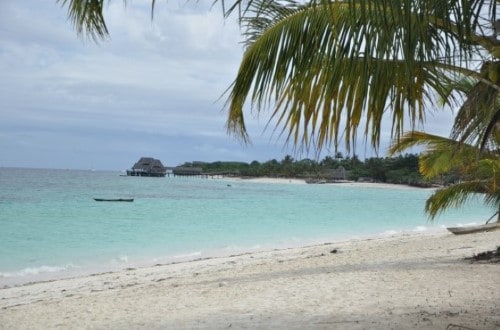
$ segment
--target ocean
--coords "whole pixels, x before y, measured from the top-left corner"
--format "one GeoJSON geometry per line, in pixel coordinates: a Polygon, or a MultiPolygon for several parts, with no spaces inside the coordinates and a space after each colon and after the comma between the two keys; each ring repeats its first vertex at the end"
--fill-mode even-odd
{"type": "Polygon", "coordinates": [[[464,207],[444,213],[431,223],[423,211],[425,201],[433,190],[404,187],[364,187],[340,185],[316,185],[277,183],[266,183],[237,180],[178,177],[163,178],[127,177],[120,172],[102,171],[0,168],[0,286],[16,285],[34,281],[54,279],[121,269],[257,251],[300,246],[350,239],[389,235],[406,232],[444,231],[445,226],[485,222],[495,211],[483,205],[480,200],[472,200],[464,207]],[[134,202],[97,202],[92,198],[134,198],[134,202]]]}

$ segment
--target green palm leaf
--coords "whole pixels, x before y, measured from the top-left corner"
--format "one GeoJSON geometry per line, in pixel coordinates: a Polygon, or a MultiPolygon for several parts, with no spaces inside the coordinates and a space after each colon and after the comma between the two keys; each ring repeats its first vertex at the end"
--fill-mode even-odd
{"type": "Polygon", "coordinates": [[[479,152],[477,148],[471,145],[465,144],[451,139],[422,132],[412,131],[404,134],[401,138],[394,141],[389,150],[390,154],[400,153],[409,148],[420,146],[425,146],[426,150],[420,155],[419,162],[419,169],[424,178],[433,179],[449,172],[453,169],[458,171],[462,175],[468,171],[471,164],[476,164],[479,156],[479,152]]]}
{"type": "Polygon", "coordinates": [[[56,0],[63,6],[68,6],[68,19],[72,22],[75,29],[79,35],[91,38],[95,41],[102,39],[105,39],[110,35],[106,25],[103,13],[104,0],[56,0]]]}
{"type": "MultiPolygon", "coordinates": [[[[454,122],[451,137],[454,140],[478,146],[480,150],[491,149],[500,143],[500,129],[499,125],[500,117],[500,91],[492,85],[485,82],[485,79],[481,80],[465,76],[445,85],[446,92],[443,101],[444,103],[455,104],[459,106],[454,122]]],[[[481,74],[484,78],[491,76],[490,82],[498,80],[494,77],[496,73],[500,78],[500,65],[495,62],[485,61],[481,70],[481,74]]]]}
{"type": "MultiPolygon", "coordinates": [[[[457,113],[452,131],[451,138],[464,142],[477,145],[484,149],[488,142],[498,144],[500,141],[488,141],[496,137],[495,129],[499,119],[500,107],[500,92],[479,80],[467,93],[467,98],[457,113]]],[[[495,64],[486,62],[487,67],[497,65],[495,64]]]]}
{"type": "Polygon", "coordinates": [[[425,210],[430,216],[432,220],[439,214],[449,208],[458,207],[479,194],[487,194],[488,198],[484,201],[491,206],[498,208],[500,204],[500,197],[498,191],[491,195],[490,186],[491,182],[484,180],[475,180],[456,184],[438,190],[426,201],[425,210]]]}
{"type": "Polygon", "coordinates": [[[451,207],[458,207],[474,196],[482,195],[486,204],[500,209],[500,190],[497,186],[500,182],[500,160],[498,152],[486,150],[480,154],[478,147],[450,139],[421,132],[409,132],[404,134],[402,138],[394,142],[389,151],[393,154],[401,152],[408,148],[425,145],[426,149],[419,157],[419,170],[425,178],[432,179],[453,171],[459,175],[462,181],[447,187],[437,190],[426,202],[425,210],[433,220],[440,213],[451,207]]]}
{"type": "Polygon", "coordinates": [[[382,117],[390,112],[393,135],[401,135],[408,116],[410,128],[425,120],[424,105],[433,101],[436,95],[445,96],[445,85],[453,77],[444,73],[464,72],[475,73],[459,66],[474,57],[481,45],[483,49],[492,47],[492,41],[474,33],[478,22],[474,17],[474,10],[483,3],[476,0],[465,5],[457,1],[402,1],[317,1],[301,6],[282,8],[274,1],[279,10],[264,11],[259,7],[255,16],[246,18],[248,46],[235,81],[231,88],[228,99],[228,131],[248,141],[243,112],[247,101],[257,113],[273,106],[272,117],[291,143],[319,149],[324,145],[337,144],[340,136],[344,135],[347,149],[355,138],[359,128],[363,129],[365,137],[370,139],[376,148],[380,140],[382,117]],[[454,22],[449,17],[457,17],[454,22]]]}

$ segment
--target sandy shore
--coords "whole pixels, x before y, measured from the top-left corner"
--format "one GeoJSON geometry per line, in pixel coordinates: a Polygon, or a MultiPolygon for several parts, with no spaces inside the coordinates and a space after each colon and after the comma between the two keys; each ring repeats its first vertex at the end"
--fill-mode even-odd
{"type": "Polygon", "coordinates": [[[249,182],[260,183],[264,183],[291,184],[306,184],[306,181],[304,179],[286,178],[282,178],[260,177],[253,177],[249,178],[245,177],[246,178],[236,177],[224,177],[224,180],[236,182],[249,182]]]}
{"type": "MultiPolygon", "coordinates": [[[[365,182],[343,181],[332,183],[325,183],[325,185],[332,185],[342,187],[351,187],[374,188],[379,188],[402,189],[434,189],[432,188],[423,188],[408,186],[409,185],[372,182],[365,182]]],[[[225,177],[224,180],[236,182],[247,182],[275,184],[307,184],[306,180],[302,179],[290,178],[281,178],[263,177],[249,178],[229,177],[225,177]]]]}
{"type": "Polygon", "coordinates": [[[444,329],[451,324],[448,329],[492,329],[500,327],[500,264],[472,264],[463,258],[485,250],[491,250],[500,244],[500,231],[459,236],[449,234],[429,235],[402,235],[389,238],[351,241],[307,247],[273,251],[121,271],[78,278],[36,283],[17,287],[0,289],[0,329],[97,328],[117,329],[200,328],[256,328],[309,329],[314,328],[353,329],[444,329]]]}

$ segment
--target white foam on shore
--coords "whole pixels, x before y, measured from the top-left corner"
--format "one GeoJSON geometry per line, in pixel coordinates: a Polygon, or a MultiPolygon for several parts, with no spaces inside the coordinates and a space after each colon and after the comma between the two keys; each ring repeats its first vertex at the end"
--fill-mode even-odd
{"type": "Polygon", "coordinates": [[[79,268],[73,264],[69,264],[65,266],[50,266],[44,265],[37,267],[31,267],[25,268],[21,270],[12,272],[0,273],[0,277],[7,278],[14,277],[33,276],[45,273],[49,273],[62,272],[69,270],[79,268]]]}
{"type": "Polygon", "coordinates": [[[176,259],[191,259],[195,257],[198,257],[202,255],[202,251],[197,251],[193,252],[184,254],[174,255],[173,258],[176,259]]]}
{"type": "Polygon", "coordinates": [[[418,226],[414,228],[413,231],[418,232],[424,232],[428,230],[429,229],[425,226],[418,226]]]}
{"type": "Polygon", "coordinates": [[[398,231],[394,230],[389,230],[382,232],[380,235],[384,237],[385,236],[392,236],[398,234],[398,231]]]}
{"type": "Polygon", "coordinates": [[[459,223],[454,227],[459,227],[474,226],[481,224],[477,222],[470,222],[468,223],[459,223]]]}
{"type": "Polygon", "coordinates": [[[58,279],[76,274],[78,274],[80,267],[73,264],[69,264],[62,266],[54,266],[44,265],[37,267],[28,267],[17,271],[5,272],[0,272],[0,286],[6,286],[17,285],[26,283],[31,282],[35,282],[54,279],[58,279]]]}
{"type": "Polygon", "coordinates": [[[121,264],[130,262],[129,261],[129,257],[126,255],[122,255],[112,260],[112,263],[116,263],[121,264]]]}

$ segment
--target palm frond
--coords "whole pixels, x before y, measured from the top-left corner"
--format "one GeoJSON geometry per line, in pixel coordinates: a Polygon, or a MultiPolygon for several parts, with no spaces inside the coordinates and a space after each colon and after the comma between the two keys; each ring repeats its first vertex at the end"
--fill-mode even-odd
{"type": "Polygon", "coordinates": [[[465,99],[466,95],[472,90],[477,82],[477,80],[471,77],[467,76],[458,76],[457,79],[447,81],[443,83],[443,88],[444,92],[442,95],[443,99],[439,100],[441,105],[449,104],[450,105],[461,105],[465,99]]]}
{"type": "Polygon", "coordinates": [[[109,34],[103,14],[104,0],[55,0],[63,6],[68,6],[68,18],[72,23],[78,35],[92,39],[97,42],[97,41],[108,38],[109,34]]]}
{"type": "Polygon", "coordinates": [[[403,136],[399,138],[394,140],[390,147],[388,151],[389,155],[392,155],[403,152],[406,149],[418,146],[425,146],[429,148],[428,150],[432,151],[439,148],[451,148],[455,147],[459,145],[459,143],[453,140],[444,137],[423,132],[415,131],[410,131],[403,134],[403,136]]]}
{"type": "MultiPolygon", "coordinates": [[[[462,205],[474,196],[481,194],[485,194],[489,192],[488,186],[490,183],[486,180],[476,180],[455,184],[438,190],[433,194],[429,198],[426,202],[425,210],[429,215],[432,221],[439,213],[453,207],[458,207],[462,205]]],[[[498,192],[496,192],[497,196],[496,198],[488,198],[484,201],[491,206],[498,208],[498,192]]]]}
{"type": "Polygon", "coordinates": [[[473,34],[473,26],[463,27],[450,20],[450,16],[460,17],[460,22],[470,19],[471,11],[463,11],[459,1],[438,1],[439,6],[428,1],[318,1],[311,4],[286,6],[276,0],[268,12],[258,8],[259,15],[245,18],[248,45],[236,79],[230,89],[227,105],[229,110],[227,126],[229,132],[247,139],[243,118],[243,110],[247,101],[257,114],[273,105],[272,116],[290,143],[318,149],[326,145],[337,144],[340,136],[344,135],[347,150],[355,138],[359,127],[363,128],[365,137],[370,139],[375,148],[380,142],[381,120],[384,114],[390,113],[392,120],[392,135],[397,136],[403,132],[407,115],[410,119],[408,124],[411,128],[425,119],[424,104],[433,100],[434,95],[445,95],[444,82],[449,79],[436,63],[457,65],[472,55],[475,42],[463,43],[464,39],[473,34]],[[455,49],[451,45],[466,45],[455,49]],[[340,126],[345,118],[345,126],[340,126]],[[458,61],[455,54],[460,54],[458,61]]]}
{"type": "Polygon", "coordinates": [[[480,149],[482,153],[487,147],[489,144],[492,149],[500,145],[500,126],[499,128],[500,120],[500,108],[498,108],[488,124],[484,130],[480,144],[480,149]]]}
{"type": "Polygon", "coordinates": [[[401,139],[395,139],[388,152],[393,155],[402,152],[406,149],[417,146],[425,146],[426,150],[422,152],[419,158],[419,170],[425,179],[433,179],[450,172],[451,170],[455,170],[462,174],[470,170],[470,167],[477,163],[478,157],[478,149],[474,146],[461,143],[451,139],[422,132],[414,132],[406,132],[401,139]]]}
{"type": "Polygon", "coordinates": [[[406,132],[401,139],[395,141],[389,150],[392,154],[401,152],[408,148],[423,144],[427,149],[419,156],[419,171],[426,179],[432,179],[453,171],[458,174],[462,182],[438,190],[427,200],[425,209],[433,220],[438,214],[451,207],[458,207],[467,201],[471,196],[480,195],[484,198],[486,204],[500,208],[500,190],[498,186],[500,182],[500,159],[497,151],[486,150],[479,154],[479,149],[475,146],[462,143],[458,141],[421,132],[406,132]]]}
{"type": "MultiPolygon", "coordinates": [[[[494,131],[500,117],[497,113],[500,111],[500,92],[496,89],[481,81],[479,81],[467,91],[465,91],[467,97],[457,113],[452,131],[451,138],[463,142],[480,146],[484,149],[489,140],[495,136],[494,131]]],[[[485,62],[481,71],[485,77],[492,70],[500,78],[500,63],[491,62],[485,62]]]]}

